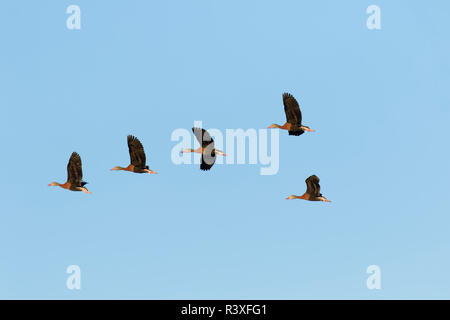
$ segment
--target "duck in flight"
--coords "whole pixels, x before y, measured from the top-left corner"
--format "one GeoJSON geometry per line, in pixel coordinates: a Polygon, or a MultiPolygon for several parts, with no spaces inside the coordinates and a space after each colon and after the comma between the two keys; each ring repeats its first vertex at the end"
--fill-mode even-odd
{"type": "Polygon", "coordinates": [[[307,190],[306,191],[302,196],[298,196],[292,195],[285,199],[302,199],[312,201],[318,201],[331,202],[331,201],[325,198],[320,192],[320,186],[319,182],[320,180],[316,175],[312,175],[305,180],[307,186],[307,190]]]}
{"type": "Polygon", "coordinates": [[[299,105],[297,101],[291,94],[287,93],[282,93],[284,108],[286,116],[286,123],[281,126],[277,124],[273,124],[267,128],[277,128],[281,129],[288,130],[289,135],[300,136],[306,131],[311,132],[315,132],[307,126],[302,125],[302,114],[299,105]]]}
{"type": "Polygon", "coordinates": [[[68,176],[67,181],[63,185],[57,182],[53,182],[48,185],[51,186],[56,186],[73,191],[81,191],[86,193],[91,194],[85,186],[87,182],[82,181],[82,166],[81,159],[78,153],[73,152],[69,160],[67,167],[67,172],[68,176]]]}
{"type": "Polygon", "coordinates": [[[183,153],[198,153],[202,154],[201,159],[200,169],[204,171],[210,170],[214,164],[216,159],[216,154],[223,156],[227,155],[214,147],[214,141],[210,135],[205,129],[193,127],[192,129],[193,133],[198,141],[202,147],[195,149],[185,149],[180,152],[183,153]]]}
{"type": "Polygon", "coordinates": [[[148,165],[146,165],[146,157],[143,146],[139,140],[135,137],[131,135],[127,135],[127,140],[129,151],[130,159],[130,163],[127,167],[123,167],[117,166],[111,169],[116,171],[119,170],[128,171],[136,173],[145,173],[156,174],[157,172],[150,170],[148,165]]]}

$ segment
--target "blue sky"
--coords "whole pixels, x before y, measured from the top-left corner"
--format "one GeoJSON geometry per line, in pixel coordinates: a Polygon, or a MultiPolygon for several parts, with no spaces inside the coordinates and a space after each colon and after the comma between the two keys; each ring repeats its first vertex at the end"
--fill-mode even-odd
{"type": "Polygon", "coordinates": [[[377,299],[450,298],[450,233],[448,122],[450,118],[449,1],[263,1],[259,0],[119,1],[76,1],[3,1],[0,12],[2,47],[0,65],[0,132],[2,139],[0,194],[0,299],[377,299]],[[190,129],[195,120],[201,120],[206,128],[266,128],[269,124],[285,122],[281,94],[286,91],[297,97],[302,108],[304,123],[317,131],[296,138],[280,131],[280,171],[274,176],[260,176],[259,165],[215,165],[210,172],[201,172],[197,165],[174,165],[171,160],[171,133],[178,128],[190,129]],[[144,145],[150,165],[159,175],[143,175],[109,171],[112,166],[129,164],[126,135],[135,134],[144,145]],[[92,196],[46,186],[52,181],[65,182],[67,161],[74,150],[81,154],[85,178],[92,196]],[[291,194],[303,194],[306,178],[313,173],[321,178],[322,193],[334,202],[329,204],[284,199],[291,194]],[[66,29],[66,8],[73,3],[81,7],[81,30],[66,29]],[[366,29],[366,8],[373,3],[381,7],[381,30],[366,29]],[[373,263],[381,268],[382,290],[368,290],[366,268],[373,263]],[[80,265],[82,290],[66,289],[67,266],[80,265]]]}

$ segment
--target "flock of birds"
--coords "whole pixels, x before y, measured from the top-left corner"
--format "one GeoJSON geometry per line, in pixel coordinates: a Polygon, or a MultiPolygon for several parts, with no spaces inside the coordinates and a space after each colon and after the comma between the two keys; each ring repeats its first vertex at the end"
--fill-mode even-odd
{"type": "MultiPolygon", "coordinates": [[[[277,124],[273,124],[267,128],[277,128],[287,130],[290,135],[299,136],[305,132],[313,132],[315,131],[302,124],[302,116],[298,102],[289,92],[282,95],[286,119],[286,123],[281,126],[277,124]]],[[[196,149],[184,149],[180,153],[197,153],[201,154],[201,160],[200,169],[206,171],[211,169],[214,164],[216,159],[216,155],[226,156],[226,154],[214,147],[214,141],[209,133],[205,129],[193,127],[192,130],[194,135],[200,144],[200,147],[196,149]]],[[[130,134],[127,138],[130,160],[130,164],[126,167],[116,166],[110,170],[119,170],[128,171],[136,173],[143,173],[156,174],[157,172],[150,169],[146,162],[146,157],[142,143],[135,137],[130,134]]],[[[73,191],[81,191],[89,194],[91,193],[85,186],[87,182],[82,181],[82,164],[80,155],[74,151],[69,160],[67,167],[67,181],[63,184],[55,182],[50,183],[49,186],[58,186],[65,189],[73,191]]],[[[310,201],[318,201],[331,202],[320,193],[320,180],[316,175],[312,175],[305,180],[307,188],[306,192],[301,196],[291,195],[286,199],[302,199],[310,201]]]]}

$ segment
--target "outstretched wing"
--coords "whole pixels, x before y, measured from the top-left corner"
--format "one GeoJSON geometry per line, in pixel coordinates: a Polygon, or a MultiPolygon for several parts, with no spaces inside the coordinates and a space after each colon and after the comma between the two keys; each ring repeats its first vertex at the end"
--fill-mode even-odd
{"type": "Polygon", "coordinates": [[[287,93],[283,93],[283,101],[286,117],[286,121],[292,125],[300,127],[301,125],[302,120],[302,116],[299,105],[297,101],[291,94],[287,93]]]}
{"type": "Polygon", "coordinates": [[[195,128],[192,128],[193,133],[198,141],[202,147],[203,148],[210,146],[210,148],[214,149],[214,140],[212,139],[210,135],[205,129],[199,128],[193,127],[195,128]],[[212,146],[209,145],[213,144],[212,145],[212,146]]]}
{"type": "Polygon", "coordinates": [[[321,196],[320,189],[320,183],[319,185],[320,180],[316,175],[312,175],[305,180],[307,187],[307,191],[305,192],[309,194],[312,196],[316,197],[320,197],[321,196]]]}
{"type": "Polygon", "coordinates": [[[201,160],[200,169],[206,171],[211,169],[215,162],[216,158],[215,152],[214,141],[210,135],[205,129],[193,127],[192,129],[193,133],[200,144],[204,150],[203,149],[201,160]]]}
{"type": "Polygon", "coordinates": [[[67,167],[68,177],[67,181],[73,186],[81,186],[82,178],[82,164],[81,159],[78,153],[74,152],[73,152],[69,160],[67,167]]]}
{"type": "Polygon", "coordinates": [[[142,145],[140,141],[135,137],[131,135],[128,135],[127,139],[130,157],[130,162],[133,166],[141,168],[145,168],[146,166],[146,157],[143,146],[142,145]]]}
{"type": "Polygon", "coordinates": [[[201,160],[200,169],[206,171],[211,169],[215,162],[216,158],[215,151],[213,147],[211,147],[211,143],[209,146],[205,148],[203,154],[202,152],[201,160]]]}

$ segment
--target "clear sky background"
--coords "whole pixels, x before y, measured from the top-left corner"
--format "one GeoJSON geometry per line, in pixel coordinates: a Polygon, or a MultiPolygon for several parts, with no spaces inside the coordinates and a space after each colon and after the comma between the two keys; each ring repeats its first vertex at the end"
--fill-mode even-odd
{"type": "Polygon", "coordinates": [[[450,298],[450,254],[449,156],[450,84],[449,1],[265,1],[259,0],[75,1],[3,1],[1,5],[0,114],[1,153],[0,206],[0,298],[53,299],[311,299],[450,298]],[[273,123],[285,123],[281,93],[291,92],[301,103],[304,123],[317,131],[294,137],[280,131],[280,171],[274,176],[260,176],[260,165],[215,165],[210,172],[201,172],[198,165],[174,165],[171,160],[172,130],[192,127],[195,120],[202,120],[205,128],[232,129],[265,128],[273,123]],[[144,145],[150,165],[159,175],[145,175],[108,171],[114,166],[129,163],[126,135],[135,134],[144,145]],[[84,176],[92,196],[47,186],[52,181],[66,182],[66,164],[73,150],[82,156],[84,176]],[[320,203],[285,199],[288,195],[304,193],[306,177],[316,173],[321,179],[322,193],[334,202],[320,203]],[[81,7],[81,30],[66,29],[66,8],[73,3],[81,7]],[[373,3],[381,7],[381,30],[366,29],[366,8],[373,3]],[[66,289],[66,268],[73,264],[81,267],[81,291],[66,289]],[[381,268],[382,290],[368,290],[366,268],[373,263],[381,268]]]}

